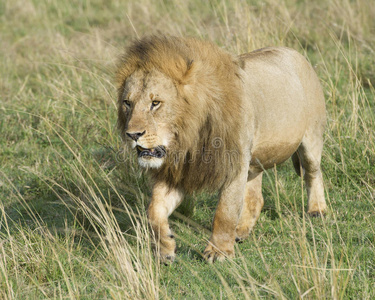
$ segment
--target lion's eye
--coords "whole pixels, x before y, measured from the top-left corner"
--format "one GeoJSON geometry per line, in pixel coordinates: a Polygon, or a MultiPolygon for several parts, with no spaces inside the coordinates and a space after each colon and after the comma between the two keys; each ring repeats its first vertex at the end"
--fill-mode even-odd
{"type": "Polygon", "coordinates": [[[131,102],[128,100],[124,100],[123,102],[126,107],[130,107],[131,106],[131,102]]]}
{"type": "Polygon", "coordinates": [[[152,109],[160,105],[161,102],[156,100],[155,100],[153,101],[152,102],[151,109],[152,109]]]}

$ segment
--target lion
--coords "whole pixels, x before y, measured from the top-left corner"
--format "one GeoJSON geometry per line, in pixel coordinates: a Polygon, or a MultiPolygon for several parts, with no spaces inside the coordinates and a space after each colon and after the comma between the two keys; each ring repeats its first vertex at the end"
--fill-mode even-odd
{"type": "Polygon", "coordinates": [[[162,262],[169,263],[175,259],[175,240],[167,219],[183,200],[185,195],[200,190],[219,191],[219,199],[213,221],[211,238],[203,253],[204,258],[210,263],[234,256],[234,243],[248,237],[260,214],[264,201],[261,189],[263,172],[283,162],[291,157],[297,174],[303,176],[308,194],[308,214],[319,215],[326,211],[322,174],[320,167],[323,144],[323,134],[326,122],[325,103],[323,92],[317,76],[313,68],[302,55],[291,49],[283,47],[268,47],[238,56],[234,56],[212,43],[194,38],[187,38],[159,35],[151,35],[135,41],[128,47],[120,60],[116,76],[118,87],[118,126],[122,137],[137,153],[139,164],[150,172],[153,181],[152,196],[147,212],[149,222],[158,244],[158,253],[162,262]]]}

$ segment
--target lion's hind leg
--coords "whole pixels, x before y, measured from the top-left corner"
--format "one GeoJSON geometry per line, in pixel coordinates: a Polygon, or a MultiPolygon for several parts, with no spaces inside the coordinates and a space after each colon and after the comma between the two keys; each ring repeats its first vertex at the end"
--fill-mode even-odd
{"type": "Polygon", "coordinates": [[[247,238],[249,235],[260,215],[261,211],[263,207],[264,201],[262,194],[262,178],[263,172],[250,176],[248,181],[246,185],[245,192],[244,204],[239,222],[236,228],[236,241],[239,242],[247,238]]]}
{"type": "Polygon", "coordinates": [[[303,138],[302,142],[297,151],[301,163],[304,171],[304,180],[306,185],[308,196],[308,213],[313,216],[318,216],[325,213],[327,206],[325,201],[323,181],[321,170],[320,166],[323,143],[322,137],[314,135],[308,135],[303,138]]]}

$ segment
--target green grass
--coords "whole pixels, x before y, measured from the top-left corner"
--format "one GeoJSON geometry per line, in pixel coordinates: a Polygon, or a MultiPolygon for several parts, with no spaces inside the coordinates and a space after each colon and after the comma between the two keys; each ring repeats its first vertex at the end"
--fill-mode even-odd
{"type": "Polygon", "coordinates": [[[375,299],[375,89],[375,8],[370,1],[322,0],[309,2],[297,0],[236,1],[232,0],[190,1],[109,1],[5,0],[0,3],[0,262],[0,299],[39,299],[52,298],[85,299],[212,299],[298,299],[375,299]],[[240,53],[271,45],[292,47],[305,55],[315,67],[323,86],[326,98],[328,120],[322,164],[329,212],[324,218],[312,219],[305,215],[306,196],[300,178],[295,175],[290,161],[267,173],[264,179],[263,190],[265,206],[255,229],[248,240],[238,246],[236,259],[208,266],[201,258],[207,240],[218,195],[193,194],[170,220],[177,237],[178,259],[172,266],[161,266],[153,255],[145,214],[150,192],[147,176],[139,169],[132,156],[124,150],[116,128],[116,94],[113,77],[117,57],[131,39],[152,32],[161,32],[178,35],[189,35],[211,40],[233,53],[240,53]]]}

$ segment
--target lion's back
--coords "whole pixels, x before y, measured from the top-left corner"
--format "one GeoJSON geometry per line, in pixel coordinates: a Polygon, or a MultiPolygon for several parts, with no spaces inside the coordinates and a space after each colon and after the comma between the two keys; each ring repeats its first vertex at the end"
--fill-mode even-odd
{"type": "MultiPolygon", "coordinates": [[[[306,58],[295,50],[285,47],[267,47],[250,52],[239,56],[246,74],[248,84],[250,79],[255,84],[263,90],[269,90],[268,97],[272,98],[277,95],[278,97],[295,93],[300,97],[292,97],[294,107],[299,101],[303,104],[315,107],[322,107],[321,112],[325,112],[324,98],[321,86],[318,78],[313,68],[306,58]]],[[[273,105],[277,105],[277,102],[272,102],[273,105]]],[[[284,101],[282,105],[289,104],[284,101]]]]}

